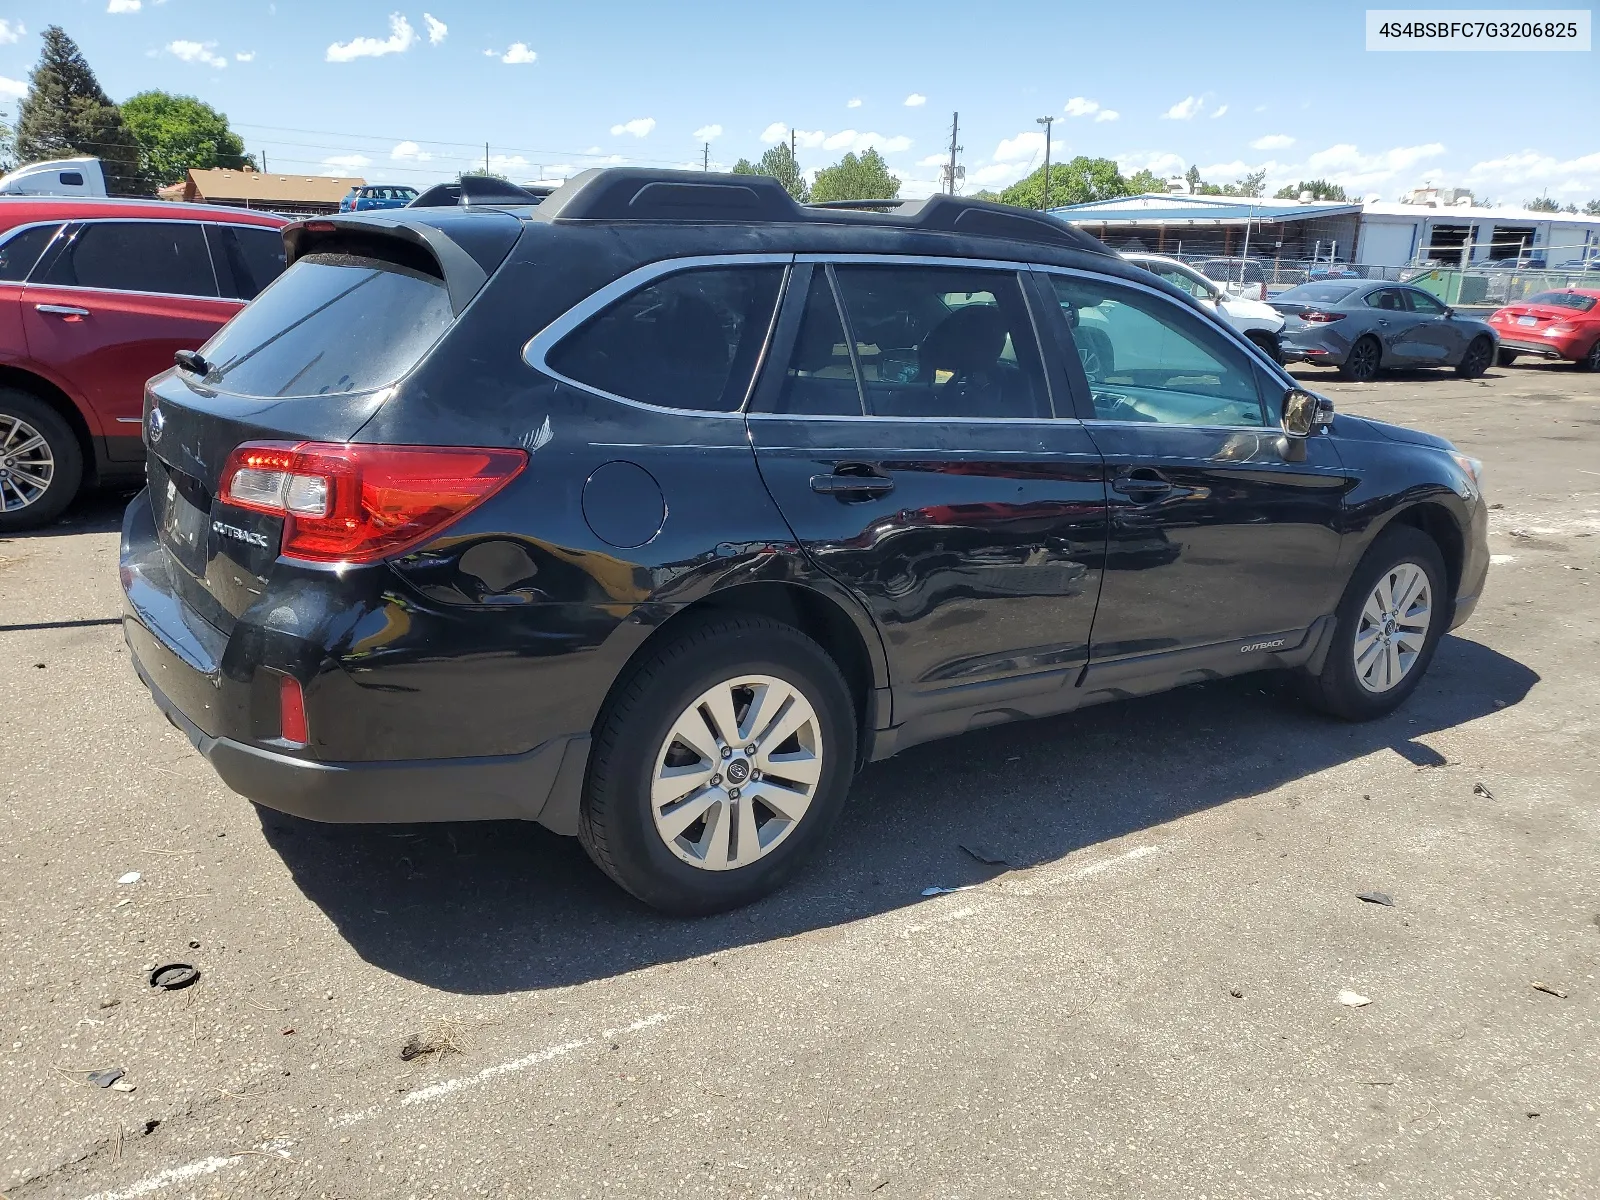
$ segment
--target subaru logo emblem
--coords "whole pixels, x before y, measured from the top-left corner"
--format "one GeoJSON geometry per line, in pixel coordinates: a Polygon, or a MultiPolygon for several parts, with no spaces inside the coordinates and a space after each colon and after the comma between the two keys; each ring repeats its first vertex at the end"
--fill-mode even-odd
{"type": "Polygon", "coordinates": [[[159,407],[152,406],[148,416],[147,424],[150,443],[158,443],[163,434],[165,423],[165,418],[159,407]]]}

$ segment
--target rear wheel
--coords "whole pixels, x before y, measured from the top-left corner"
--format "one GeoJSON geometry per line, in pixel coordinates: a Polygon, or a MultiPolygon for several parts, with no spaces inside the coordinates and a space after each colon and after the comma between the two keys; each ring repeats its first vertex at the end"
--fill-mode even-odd
{"type": "Polygon", "coordinates": [[[1246,337],[1259,348],[1275,363],[1282,364],[1281,348],[1278,337],[1266,331],[1253,330],[1246,333],[1246,337]]]}
{"type": "Polygon", "coordinates": [[[1320,673],[1306,677],[1306,697],[1317,708],[1348,720],[1368,720],[1387,714],[1403,702],[1420,683],[1448,622],[1449,600],[1444,560],[1434,540],[1410,526],[1394,526],[1378,537],[1354,573],[1338,608],[1332,643],[1320,673]]]}
{"type": "Polygon", "coordinates": [[[83,475],[82,449],[69,426],[53,408],[29,392],[0,387],[0,533],[35,528],[57,518],[77,494],[83,475]]]}
{"type": "Polygon", "coordinates": [[[1495,350],[1492,340],[1484,335],[1474,339],[1469,345],[1456,369],[1458,375],[1464,378],[1476,378],[1484,374],[1494,360],[1495,350]]]}
{"type": "Polygon", "coordinates": [[[1497,364],[1501,367],[1509,367],[1513,365],[1519,357],[1519,352],[1502,349],[1497,353],[1497,364]]]}
{"type": "Polygon", "coordinates": [[[1339,369],[1342,377],[1351,381],[1364,382],[1372,380],[1377,374],[1381,363],[1381,346],[1376,338],[1369,335],[1360,338],[1353,344],[1344,362],[1339,369]]]}
{"type": "Polygon", "coordinates": [[[630,673],[609,698],[594,745],[579,823],[580,840],[594,861],[621,886],[649,905],[683,915],[707,914],[744,905],[780,887],[824,838],[845,800],[856,759],[856,726],[848,689],[835,664],[815,642],[790,626],[755,616],[729,616],[698,622],[673,638],[630,673]]]}
{"type": "Polygon", "coordinates": [[[1595,342],[1584,357],[1578,360],[1579,368],[1586,371],[1600,372],[1600,337],[1595,342]]]}

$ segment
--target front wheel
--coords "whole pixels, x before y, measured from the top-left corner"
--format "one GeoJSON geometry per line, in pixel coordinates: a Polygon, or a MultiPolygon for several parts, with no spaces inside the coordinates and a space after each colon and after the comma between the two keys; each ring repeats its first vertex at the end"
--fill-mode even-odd
{"type": "Polygon", "coordinates": [[[1378,373],[1381,361],[1381,346],[1377,339],[1369,335],[1360,338],[1352,345],[1344,363],[1339,369],[1342,377],[1351,381],[1362,382],[1371,381],[1378,373]]]}
{"type": "Polygon", "coordinates": [[[1470,343],[1456,369],[1458,375],[1464,378],[1476,378],[1484,374],[1495,357],[1495,349],[1491,339],[1487,337],[1477,337],[1470,343]]]}
{"type": "Polygon", "coordinates": [[[1419,685],[1447,625],[1450,605],[1444,561],[1435,541],[1411,526],[1393,526],[1379,535],[1354,573],[1337,610],[1332,643],[1319,674],[1305,677],[1307,699],[1322,711],[1353,721],[1372,719],[1390,713],[1419,685]]]}
{"type": "Polygon", "coordinates": [[[61,514],[79,491],[84,465],[81,447],[71,428],[53,408],[28,391],[0,387],[0,533],[40,527],[61,514]]]}
{"type": "Polygon", "coordinates": [[[592,859],[623,888],[653,907],[684,915],[708,914],[748,904],[782,885],[820,844],[845,801],[857,754],[854,707],[839,669],[818,644],[790,626],[755,616],[727,616],[695,622],[663,645],[620,682],[606,705],[593,747],[579,823],[579,838],[592,859]]]}
{"type": "Polygon", "coordinates": [[[1282,365],[1283,361],[1280,342],[1277,336],[1265,331],[1254,330],[1246,333],[1246,338],[1255,345],[1273,362],[1282,365]]]}

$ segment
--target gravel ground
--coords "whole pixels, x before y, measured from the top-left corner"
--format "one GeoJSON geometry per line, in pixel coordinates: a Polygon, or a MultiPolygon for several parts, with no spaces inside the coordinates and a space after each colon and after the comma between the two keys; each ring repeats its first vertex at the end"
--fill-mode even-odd
{"type": "Polygon", "coordinates": [[[132,674],[117,623],[116,499],[92,501],[44,534],[0,541],[0,836],[8,864],[0,906],[0,1187],[10,1199],[166,1196],[1274,1196],[1585,1197],[1600,1194],[1600,680],[1600,377],[1540,365],[1496,370],[1482,382],[1424,373],[1357,386],[1296,369],[1346,409],[1441,432],[1488,463],[1495,565],[1476,619],[1443,643],[1430,677],[1404,710],[1372,726],[1333,725],[1300,709],[1275,679],[1257,677],[962,737],[869,768],[827,854],[787,893],[734,915],[685,923],[646,913],[604,881],[573,842],[515,825],[329,828],[251,809],[160,718],[132,674]],[[184,991],[153,991],[145,969],[174,960],[198,965],[202,979],[184,991]],[[120,1067],[132,1092],[90,1087],[83,1072],[120,1067]],[[959,848],[965,841],[1013,863],[985,868],[959,848]],[[1358,901],[1370,889],[1392,894],[1393,908],[1358,901]],[[929,884],[971,889],[923,899],[929,884]]]}

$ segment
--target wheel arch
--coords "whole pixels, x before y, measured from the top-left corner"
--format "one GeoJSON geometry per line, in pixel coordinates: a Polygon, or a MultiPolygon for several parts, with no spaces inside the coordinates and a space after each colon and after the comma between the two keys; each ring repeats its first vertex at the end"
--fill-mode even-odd
{"type": "Polygon", "coordinates": [[[1456,518],[1444,505],[1430,501],[1422,501],[1397,511],[1384,526],[1385,530],[1397,526],[1411,527],[1429,537],[1438,547],[1445,563],[1452,606],[1461,586],[1465,562],[1466,547],[1465,536],[1456,518]]]}
{"type": "Polygon", "coordinates": [[[62,417],[78,441],[83,457],[85,477],[98,473],[99,456],[96,452],[94,436],[80,408],[70,395],[56,384],[39,374],[11,364],[0,364],[0,388],[10,388],[28,393],[48,405],[62,417]]]}

